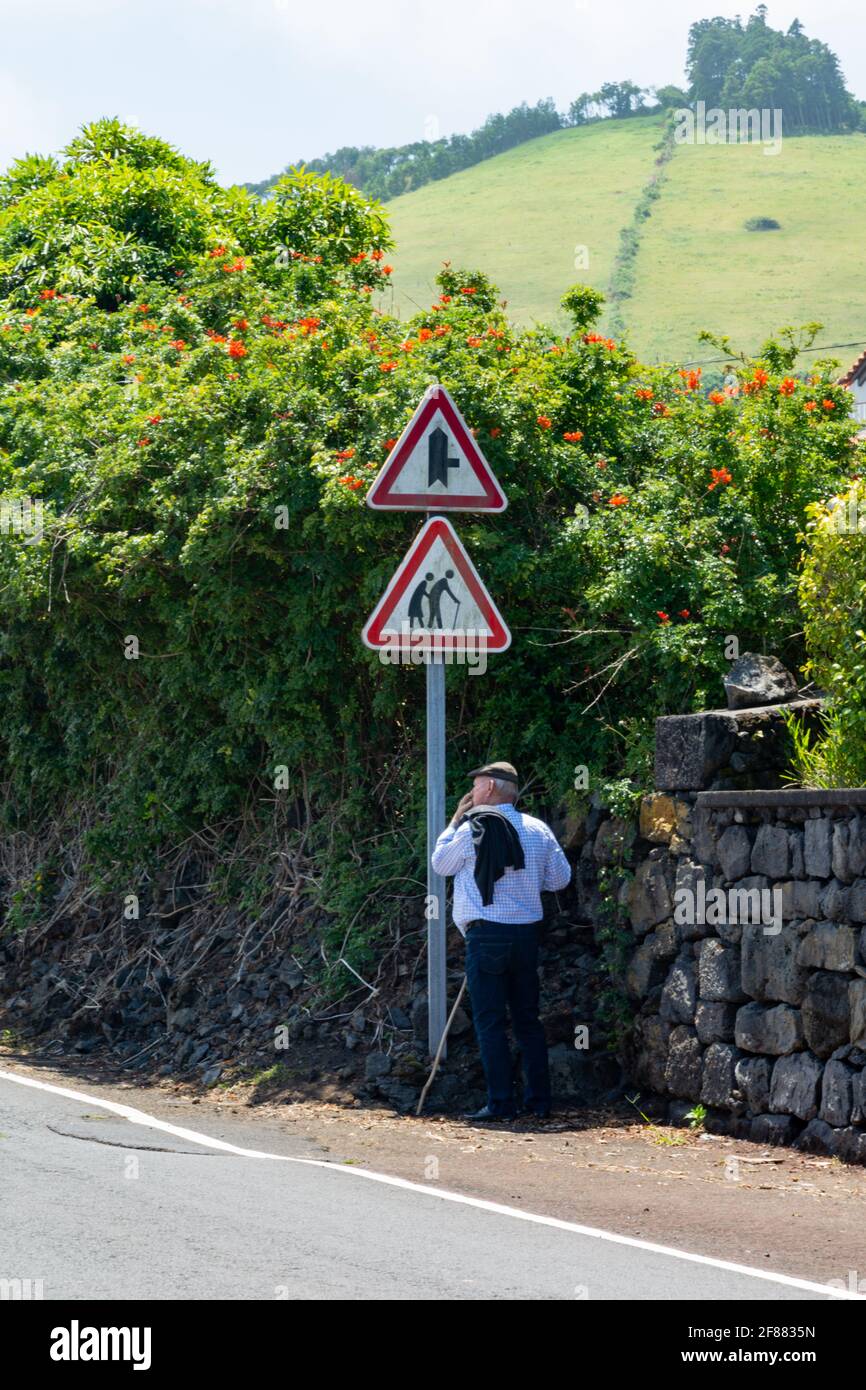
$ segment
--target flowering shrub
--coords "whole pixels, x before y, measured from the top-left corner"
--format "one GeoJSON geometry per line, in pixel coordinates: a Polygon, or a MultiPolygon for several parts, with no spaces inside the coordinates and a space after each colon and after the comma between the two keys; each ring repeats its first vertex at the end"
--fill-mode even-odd
{"type": "Polygon", "coordinates": [[[798,662],[795,571],[806,506],[837,490],[855,459],[844,397],[826,363],[806,383],[794,376],[795,346],[772,344],[740,370],[738,387],[707,396],[695,371],[642,367],[623,344],[595,332],[602,297],[581,285],[564,295],[572,332],[515,331],[484,274],[444,268],[435,302],[404,324],[377,310],[372,292],[384,282],[389,235],[381,209],[342,183],[290,173],[266,203],[217,185],[209,169],[111,121],[89,127],[60,160],[20,160],[0,182],[0,487],[44,502],[45,538],[4,537],[0,550],[0,683],[4,712],[0,741],[8,821],[49,812],[59,796],[100,794],[103,814],[91,850],[112,864],[146,855],[155,844],[237,811],[251,795],[273,798],[273,768],[288,768],[290,797],[323,810],[347,841],[380,825],[402,833],[387,852],[402,863],[421,827],[423,681],[417,670],[385,668],[361,645],[358,632],[416,531],[418,518],[366,509],[365,490],[431,380],[449,387],[510,498],[503,516],[459,518],[458,528],[514,633],[514,646],[483,680],[451,668],[450,764],[455,786],[482,756],[512,756],[548,798],[568,788],[576,761],[601,774],[622,773],[624,746],[646,756],[654,716],[721,702],[725,636],[798,662]]]}
{"type": "Polygon", "coordinates": [[[799,770],[804,783],[820,786],[866,786],[866,574],[866,484],[856,477],[833,499],[807,507],[806,546],[799,587],[808,656],[806,671],[830,697],[823,737],[800,745],[799,770]]]}

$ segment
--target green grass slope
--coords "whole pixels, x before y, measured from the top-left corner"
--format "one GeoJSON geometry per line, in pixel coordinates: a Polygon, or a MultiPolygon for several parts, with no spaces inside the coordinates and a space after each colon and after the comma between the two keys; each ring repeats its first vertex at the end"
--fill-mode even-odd
{"type": "MultiPolygon", "coordinates": [[[[856,234],[866,218],[866,134],[784,138],[779,155],[765,155],[761,146],[677,146],[651,216],[641,223],[634,296],[620,307],[633,346],[649,361],[714,357],[696,338],[702,328],[729,334],[735,344],[751,350],[780,325],[818,319],[826,325],[819,342],[846,343],[866,339],[866,299],[858,283],[856,234]],[[751,217],[774,217],[781,230],[749,233],[743,224],[751,217]]],[[[523,325],[538,320],[561,323],[557,303],[566,286],[580,280],[607,291],[622,228],[629,224],[640,192],[653,174],[659,118],[637,118],[555,133],[389,203],[388,210],[397,243],[390,307],[405,316],[430,302],[433,278],[442,261],[484,270],[501,288],[513,318],[523,325]],[[574,268],[576,245],[589,248],[589,269],[574,268]]],[[[839,351],[843,362],[857,354],[853,349],[839,351]]]]}
{"type": "MultiPolygon", "coordinates": [[[[636,263],[636,294],[622,309],[633,339],[650,361],[708,354],[695,338],[701,327],[729,334],[735,345],[751,349],[778,326],[818,319],[826,326],[818,342],[843,343],[866,338],[866,301],[857,270],[858,233],[866,221],[866,134],[784,138],[779,154],[767,157],[759,145],[681,146],[676,149],[661,196],[643,230],[636,263]],[[779,231],[749,232],[743,224],[753,217],[770,217],[780,224],[779,231]]],[[[856,350],[839,353],[843,359],[856,356],[856,350]]]]}
{"type": "Polygon", "coordinates": [[[662,130],[659,118],[643,117],[553,133],[392,201],[387,208],[396,243],[392,292],[386,306],[405,317],[430,303],[436,274],[445,259],[463,267],[482,269],[501,289],[513,318],[524,325],[539,320],[563,322],[558,302],[567,286],[579,280],[604,290],[608,283],[621,227],[630,220],[633,206],[652,169],[653,150],[662,130]],[[588,249],[589,268],[575,268],[576,247],[588,249]]]}

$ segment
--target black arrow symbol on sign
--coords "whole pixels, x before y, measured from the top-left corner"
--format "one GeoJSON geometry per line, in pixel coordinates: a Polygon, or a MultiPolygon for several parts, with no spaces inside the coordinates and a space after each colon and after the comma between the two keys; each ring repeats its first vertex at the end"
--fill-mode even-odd
{"type": "Polygon", "coordinates": [[[446,488],[448,484],[448,468],[459,468],[460,460],[456,458],[448,458],[448,452],[449,442],[446,434],[438,425],[431,433],[428,440],[428,486],[432,486],[436,481],[441,482],[446,488]]]}

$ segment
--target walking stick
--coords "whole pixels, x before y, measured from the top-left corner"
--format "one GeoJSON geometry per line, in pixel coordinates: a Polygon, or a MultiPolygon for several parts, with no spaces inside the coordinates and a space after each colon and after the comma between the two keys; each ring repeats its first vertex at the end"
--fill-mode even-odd
{"type": "Polygon", "coordinates": [[[428,1093],[436,1075],[449,1030],[466,988],[467,980],[465,974],[456,999],[446,1022],[434,1059],[431,1071],[420,1096],[415,1115],[419,1117],[423,1107],[428,1093]]]}

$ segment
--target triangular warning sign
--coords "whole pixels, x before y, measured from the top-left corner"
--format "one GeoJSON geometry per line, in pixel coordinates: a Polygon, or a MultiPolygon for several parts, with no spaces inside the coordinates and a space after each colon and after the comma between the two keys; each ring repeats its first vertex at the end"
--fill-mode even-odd
{"type": "Polygon", "coordinates": [[[366,497],[367,504],[375,509],[488,511],[501,512],[507,507],[507,500],[489,465],[447,390],[440,384],[428,389],[408,424],[390,453],[366,497]]]}
{"type": "Polygon", "coordinates": [[[361,638],[369,648],[432,651],[444,650],[505,651],[511,644],[511,635],[450,522],[442,517],[431,517],[418,534],[364,628],[361,638]]]}

